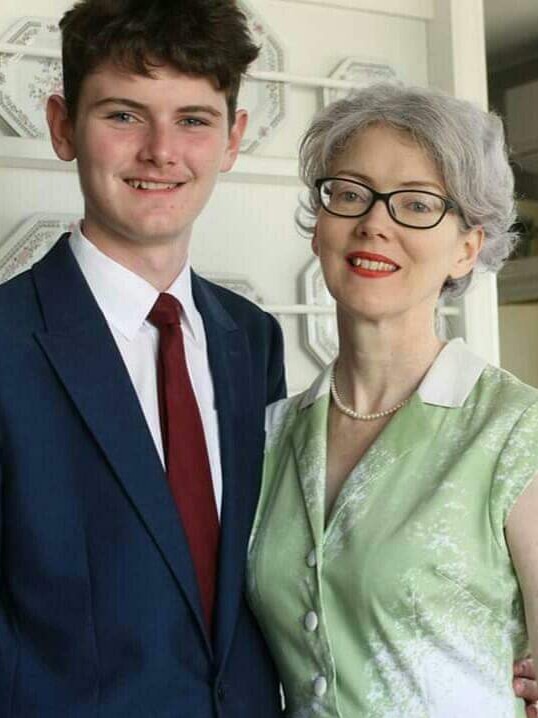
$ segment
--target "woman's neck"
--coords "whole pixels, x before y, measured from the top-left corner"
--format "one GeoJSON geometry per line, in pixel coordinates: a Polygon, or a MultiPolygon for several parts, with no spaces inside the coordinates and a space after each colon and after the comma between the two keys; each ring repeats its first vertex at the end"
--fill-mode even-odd
{"type": "Polygon", "coordinates": [[[408,397],[414,391],[442,348],[443,343],[436,335],[433,320],[405,322],[402,316],[393,321],[366,322],[339,312],[338,319],[341,350],[337,361],[336,372],[336,382],[339,394],[346,405],[361,413],[372,413],[390,408],[408,397]]]}

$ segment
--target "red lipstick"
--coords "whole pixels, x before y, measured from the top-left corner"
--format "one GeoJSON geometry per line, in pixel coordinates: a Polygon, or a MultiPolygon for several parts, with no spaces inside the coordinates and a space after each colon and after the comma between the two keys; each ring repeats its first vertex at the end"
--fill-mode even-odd
{"type": "Polygon", "coordinates": [[[383,255],[369,252],[360,251],[349,253],[346,258],[350,271],[359,276],[367,278],[378,279],[385,278],[390,276],[400,269],[399,265],[389,258],[383,255]]]}

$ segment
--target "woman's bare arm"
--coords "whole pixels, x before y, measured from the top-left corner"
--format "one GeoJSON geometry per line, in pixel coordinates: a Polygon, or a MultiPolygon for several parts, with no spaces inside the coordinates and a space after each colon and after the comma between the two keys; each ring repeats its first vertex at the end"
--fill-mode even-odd
{"type": "MultiPolygon", "coordinates": [[[[538,654],[538,496],[538,475],[533,480],[516,502],[509,515],[506,527],[506,537],[523,594],[527,627],[532,655],[536,661],[538,654]]],[[[527,702],[527,717],[532,718],[538,717],[538,712],[533,704],[538,698],[533,662],[528,660],[515,664],[514,675],[519,677],[514,680],[515,692],[527,702]]]]}

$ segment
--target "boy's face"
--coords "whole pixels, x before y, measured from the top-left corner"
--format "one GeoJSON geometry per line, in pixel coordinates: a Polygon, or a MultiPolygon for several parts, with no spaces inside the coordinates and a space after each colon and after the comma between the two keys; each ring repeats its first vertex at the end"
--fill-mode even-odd
{"type": "Polygon", "coordinates": [[[149,247],[180,243],[187,248],[193,223],[210,197],[219,173],[228,171],[234,163],[246,123],[246,113],[238,111],[233,127],[229,128],[225,94],[216,90],[207,78],[186,75],[167,65],[155,69],[153,77],[127,74],[110,63],[106,63],[83,81],[75,123],[68,119],[63,99],[51,97],[47,110],[53,145],[59,157],[64,160],[77,159],[81,186],[85,201],[84,230],[86,235],[106,252],[107,248],[131,250],[136,246],[149,247]]]}

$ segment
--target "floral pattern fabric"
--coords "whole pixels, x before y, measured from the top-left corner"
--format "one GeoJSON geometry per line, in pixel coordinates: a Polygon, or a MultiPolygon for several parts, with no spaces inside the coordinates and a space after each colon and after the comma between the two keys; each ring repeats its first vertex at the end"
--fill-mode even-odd
{"type": "Polygon", "coordinates": [[[443,349],[423,383],[429,391],[418,390],[407,405],[395,415],[346,480],[326,525],[324,513],[327,414],[329,405],[328,370],[316,381],[315,390],[278,403],[268,409],[266,457],[260,500],[249,547],[248,596],[280,671],[289,718],[467,718],[471,716],[524,717],[524,707],[512,692],[512,661],[527,649],[522,600],[504,536],[504,527],[511,507],[538,471],[538,392],[503,371],[487,365],[467,377],[460,367],[473,364],[473,356],[462,342],[443,349]],[[436,372],[451,353],[452,375],[443,373],[443,391],[446,399],[446,381],[470,383],[463,401],[439,403],[435,397],[436,372]]]}

